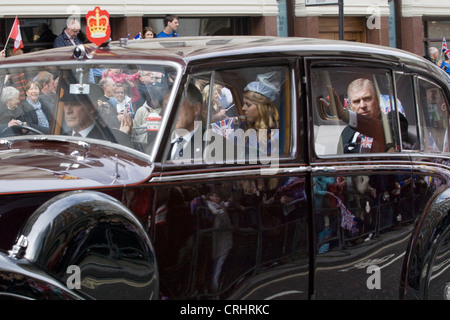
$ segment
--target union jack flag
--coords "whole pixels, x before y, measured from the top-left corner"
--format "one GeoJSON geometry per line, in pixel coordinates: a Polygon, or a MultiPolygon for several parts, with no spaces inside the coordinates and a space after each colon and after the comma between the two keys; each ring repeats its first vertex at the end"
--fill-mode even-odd
{"type": "Polygon", "coordinates": [[[357,223],[356,218],[346,207],[343,203],[341,199],[335,196],[335,197],[337,201],[338,208],[340,209],[341,215],[341,227],[346,230],[350,231],[352,234],[356,234],[359,230],[356,226],[357,223]]]}
{"type": "Polygon", "coordinates": [[[233,129],[232,128],[233,120],[232,118],[228,118],[215,123],[211,124],[213,131],[225,137],[226,138],[231,133],[233,129]]]}
{"type": "Polygon", "coordinates": [[[431,133],[429,133],[428,144],[427,148],[425,149],[428,151],[439,151],[439,149],[431,133]]]}
{"type": "Polygon", "coordinates": [[[361,142],[361,148],[366,148],[370,149],[372,147],[373,139],[374,138],[363,136],[362,135],[361,142]]]}
{"type": "MultiPolygon", "coordinates": [[[[385,94],[381,94],[380,97],[380,107],[385,114],[387,114],[394,109],[394,104],[393,97],[389,95],[385,94]]],[[[400,113],[405,114],[404,108],[403,107],[401,102],[397,97],[396,101],[397,107],[400,113]]]]}
{"type": "Polygon", "coordinates": [[[448,59],[449,58],[450,60],[450,49],[449,51],[447,44],[446,39],[447,38],[443,37],[441,52],[442,50],[442,54],[446,55],[448,59]]]}
{"type": "Polygon", "coordinates": [[[450,50],[448,49],[444,51],[445,56],[446,54],[447,59],[450,59],[450,50]]]}

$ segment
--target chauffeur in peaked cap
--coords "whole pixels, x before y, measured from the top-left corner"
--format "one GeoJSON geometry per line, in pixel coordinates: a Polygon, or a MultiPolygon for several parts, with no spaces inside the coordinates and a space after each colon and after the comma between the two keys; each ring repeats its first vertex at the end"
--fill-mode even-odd
{"type": "Polygon", "coordinates": [[[123,120],[120,129],[113,129],[108,127],[98,114],[95,104],[97,100],[97,96],[94,94],[76,94],[70,93],[70,90],[64,90],[64,94],[60,100],[64,103],[64,119],[66,124],[69,129],[64,135],[78,136],[81,137],[98,139],[110,141],[122,144],[126,146],[132,147],[132,142],[129,133],[131,131],[132,121],[130,120],[131,125],[127,122],[127,118],[123,120]]]}

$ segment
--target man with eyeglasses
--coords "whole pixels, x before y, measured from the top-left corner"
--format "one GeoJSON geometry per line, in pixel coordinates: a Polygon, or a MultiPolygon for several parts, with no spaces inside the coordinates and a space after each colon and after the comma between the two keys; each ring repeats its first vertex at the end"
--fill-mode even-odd
{"type": "Polygon", "coordinates": [[[66,27],[62,32],[61,34],[57,36],[55,40],[53,45],[55,48],[58,47],[77,45],[82,44],[81,40],[77,37],[81,29],[81,26],[79,21],[75,19],[72,19],[67,21],[66,27]]]}
{"type": "Polygon", "coordinates": [[[136,102],[135,107],[136,111],[138,109],[145,104],[146,102],[148,106],[153,105],[156,101],[151,102],[155,98],[151,96],[153,91],[153,87],[155,82],[154,75],[154,71],[143,70],[141,71],[140,72],[140,82],[137,87],[140,97],[140,99],[136,102]]]}

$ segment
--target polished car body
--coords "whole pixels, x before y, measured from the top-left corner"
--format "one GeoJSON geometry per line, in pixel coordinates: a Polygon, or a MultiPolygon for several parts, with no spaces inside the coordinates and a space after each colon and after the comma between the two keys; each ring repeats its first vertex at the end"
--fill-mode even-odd
{"type": "Polygon", "coordinates": [[[0,297],[25,299],[450,299],[450,180],[448,138],[450,80],[438,67],[411,53],[379,46],[314,39],[263,37],[185,37],[174,39],[135,40],[53,49],[7,58],[0,63],[1,89],[37,79],[42,71],[50,72],[56,80],[53,103],[40,105],[50,109],[49,125],[7,125],[11,118],[0,124],[0,297]],[[330,99],[328,86],[334,88],[343,104],[348,104],[347,88],[351,81],[361,77],[373,80],[381,109],[391,118],[381,121],[389,151],[373,153],[343,153],[339,138],[346,124],[319,102],[319,98],[330,99]],[[255,80],[276,89],[276,124],[268,137],[271,147],[257,136],[255,153],[248,145],[256,131],[244,126],[247,112],[243,102],[244,87],[255,80]],[[202,93],[202,108],[195,120],[203,130],[181,159],[171,159],[173,134],[191,83],[202,93]],[[104,127],[114,133],[110,141],[88,137],[74,137],[68,127],[65,95],[70,93],[95,107],[104,127]],[[128,107],[109,97],[101,75],[110,72],[116,89],[124,84],[131,103],[128,107]],[[115,111],[134,118],[132,132],[126,132],[103,113],[112,102],[115,111]],[[126,137],[130,143],[123,143],[117,136],[126,137]],[[407,118],[407,127],[403,127],[402,116],[407,118]]]}

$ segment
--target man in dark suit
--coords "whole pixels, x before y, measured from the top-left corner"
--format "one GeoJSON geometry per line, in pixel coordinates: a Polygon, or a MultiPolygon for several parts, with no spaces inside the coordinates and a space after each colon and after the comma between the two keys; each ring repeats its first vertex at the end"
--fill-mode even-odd
{"type": "Polygon", "coordinates": [[[227,152],[234,156],[236,152],[233,141],[226,139],[221,135],[211,130],[206,131],[208,141],[205,140],[205,129],[202,120],[203,97],[201,93],[194,83],[189,84],[180,109],[174,131],[171,136],[171,145],[168,156],[168,159],[177,164],[188,163],[199,163],[206,162],[211,164],[215,162],[222,163],[227,159],[227,152]]]}
{"type": "Polygon", "coordinates": [[[57,36],[55,35],[46,23],[40,23],[38,26],[38,30],[39,38],[34,42],[44,45],[48,48],[54,47],[53,46],[54,40],[55,40],[57,36]]]}
{"type": "Polygon", "coordinates": [[[87,94],[70,94],[69,90],[65,90],[64,96],[60,100],[64,102],[64,117],[66,124],[70,130],[64,134],[68,135],[105,140],[124,144],[122,145],[131,146],[131,139],[129,135],[132,127],[132,122],[131,115],[128,114],[121,123],[120,130],[111,130],[99,116],[95,107],[87,94]]]}
{"type": "Polygon", "coordinates": [[[171,137],[171,146],[168,158],[174,162],[181,163],[191,162],[192,159],[202,159],[203,149],[203,129],[201,121],[195,121],[200,119],[202,110],[203,100],[201,93],[194,84],[190,83],[180,109],[174,131],[171,137]]]}
{"type": "MultiPolygon", "coordinates": [[[[363,153],[386,152],[391,152],[396,150],[395,145],[393,141],[387,141],[383,127],[384,117],[389,125],[393,127],[394,114],[392,111],[385,115],[381,112],[379,99],[374,85],[372,81],[364,78],[360,78],[353,81],[348,88],[349,109],[345,109],[342,105],[336,92],[332,89],[338,117],[349,125],[342,131],[338,153],[363,153]]],[[[408,125],[405,116],[399,113],[400,122],[401,128],[400,128],[403,141],[409,143],[408,131],[407,130],[408,125]]],[[[326,106],[330,105],[322,98],[320,102],[326,106]]]]}
{"type": "Polygon", "coordinates": [[[99,98],[97,102],[98,104],[97,109],[99,114],[102,118],[108,125],[109,127],[118,129],[120,127],[120,123],[116,107],[117,101],[114,96],[115,84],[114,80],[110,77],[105,77],[99,81],[99,86],[103,91],[103,95],[99,98]]]}

